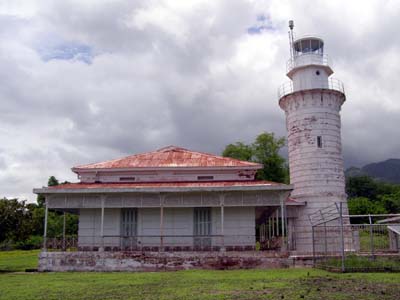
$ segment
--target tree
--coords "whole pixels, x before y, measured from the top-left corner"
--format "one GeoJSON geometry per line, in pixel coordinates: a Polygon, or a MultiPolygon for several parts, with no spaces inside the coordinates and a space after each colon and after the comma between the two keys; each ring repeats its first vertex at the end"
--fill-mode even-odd
{"type": "MultiPolygon", "coordinates": [[[[59,185],[59,181],[57,180],[55,176],[50,176],[48,180],[48,186],[55,186],[59,185]]],[[[39,194],[37,197],[37,203],[39,207],[44,207],[45,202],[45,198],[44,195],[39,194]]]]}
{"type": "Polygon", "coordinates": [[[357,198],[352,198],[348,200],[348,205],[349,213],[352,215],[376,214],[383,214],[387,213],[387,212],[384,206],[380,203],[376,203],[367,198],[363,197],[355,197],[357,198]]]}
{"type": "Polygon", "coordinates": [[[257,136],[256,140],[251,144],[248,145],[241,142],[237,142],[226,146],[222,154],[223,156],[243,160],[255,162],[262,164],[263,168],[257,174],[258,179],[268,180],[288,183],[288,168],[285,159],[278,154],[280,150],[285,144],[285,138],[281,137],[277,139],[273,133],[264,132],[257,136]]]}
{"type": "Polygon", "coordinates": [[[10,199],[4,198],[0,200],[0,242],[6,240],[10,240],[14,241],[27,239],[30,234],[31,230],[30,221],[30,212],[26,206],[25,201],[18,201],[18,199],[10,199]]]}
{"type": "Polygon", "coordinates": [[[53,176],[50,176],[48,180],[48,186],[55,186],[59,185],[59,181],[53,176]]]}
{"type": "Polygon", "coordinates": [[[282,147],[285,146],[285,138],[275,138],[274,133],[263,133],[256,137],[255,141],[252,145],[254,160],[259,163],[263,164],[263,169],[258,172],[257,177],[260,179],[264,179],[279,182],[288,182],[288,170],[285,159],[279,155],[279,152],[282,147]]]}
{"type": "Polygon", "coordinates": [[[347,178],[346,183],[346,191],[349,197],[352,198],[357,197],[361,197],[370,199],[374,199],[377,197],[378,193],[378,186],[377,184],[371,177],[367,176],[357,176],[355,177],[351,177],[347,178]]]}
{"type": "Polygon", "coordinates": [[[252,159],[253,154],[252,147],[241,142],[237,142],[234,144],[230,144],[226,146],[222,154],[225,157],[229,157],[245,161],[251,161],[252,159]]]}

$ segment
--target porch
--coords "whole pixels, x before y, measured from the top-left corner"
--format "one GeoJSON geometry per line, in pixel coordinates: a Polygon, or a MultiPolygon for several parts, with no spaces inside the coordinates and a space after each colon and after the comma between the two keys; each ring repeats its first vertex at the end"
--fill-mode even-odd
{"type": "Polygon", "coordinates": [[[288,238],[288,221],[285,201],[289,191],[275,188],[269,189],[260,189],[221,191],[217,190],[199,191],[142,192],[128,193],[75,193],[60,191],[46,196],[45,229],[43,251],[104,251],[108,252],[129,251],[177,252],[192,251],[244,251],[267,250],[284,252],[291,247],[288,238]],[[65,225],[61,237],[47,236],[47,218],[49,210],[62,211],[64,215],[68,213],[79,214],[79,231],[77,236],[65,236],[65,225]]]}

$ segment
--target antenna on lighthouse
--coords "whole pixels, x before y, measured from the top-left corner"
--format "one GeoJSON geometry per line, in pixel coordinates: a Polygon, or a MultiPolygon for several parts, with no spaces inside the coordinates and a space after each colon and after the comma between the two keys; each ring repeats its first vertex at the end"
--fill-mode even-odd
{"type": "Polygon", "coordinates": [[[289,20],[289,29],[290,29],[288,33],[289,35],[290,54],[290,55],[292,59],[294,58],[294,54],[293,47],[294,39],[293,34],[294,22],[293,20],[289,20]]]}

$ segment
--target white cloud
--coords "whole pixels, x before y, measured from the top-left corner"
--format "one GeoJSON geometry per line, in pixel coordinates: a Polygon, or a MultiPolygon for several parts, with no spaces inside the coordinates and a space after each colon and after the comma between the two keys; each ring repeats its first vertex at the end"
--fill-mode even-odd
{"type": "Polygon", "coordinates": [[[335,75],[345,83],[347,96],[342,115],[345,158],[348,164],[358,164],[398,156],[399,142],[397,129],[400,89],[398,84],[400,39],[396,39],[400,3],[396,1],[255,1],[236,0],[204,1],[0,1],[0,76],[2,83],[0,90],[0,196],[35,199],[30,189],[44,185],[51,174],[62,180],[74,180],[75,176],[70,170],[72,166],[150,150],[170,144],[176,144],[195,149],[219,153],[225,144],[239,140],[250,141],[263,130],[285,135],[284,115],[278,106],[276,91],[279,85],[287,80],[284,73],[288,54],[287,21],[294,18],[297,34],[316,33],[325,39],[327,52],[333,58],[335,75]],[[247,34],[251,26],[259,28],[260,34],[247,34]],[[259,16],[266,16],[267,20],[261,21],[259,16]],[[91,64],[84,63],[89,56],[91,64]]]}

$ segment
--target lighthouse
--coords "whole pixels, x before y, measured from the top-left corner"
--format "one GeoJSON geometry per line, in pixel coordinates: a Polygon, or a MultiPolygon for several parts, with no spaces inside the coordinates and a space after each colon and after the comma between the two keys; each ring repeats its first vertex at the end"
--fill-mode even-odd
{"type": "MultiPolygon", "coordinates": [[[[287,75],[291,81],[283,85],[278,89],[279,105],[285,111],[288,136],[288,144],[290,175],[290,181],[294,186],[291,197],[306,204],[294,211],[288,211],[293,217],[291,226],[294,230],[296,251],[300,253],[310,253],[312,249],[312,231],[309,216],[338,202],[346,202],[345,183],[341,138],[341,125],[340,110],[346,99],[343,85],[339,80],[331,78],[333,72],[328,57],[324,51],[324,42],[321,38],[314,36],[294,37],[293,28],[293,21],[289,21],[290,58],[287,62],[287,75]]],[[[347,212],[347,205],[344,203],[344,208],[347,212]]]]}

